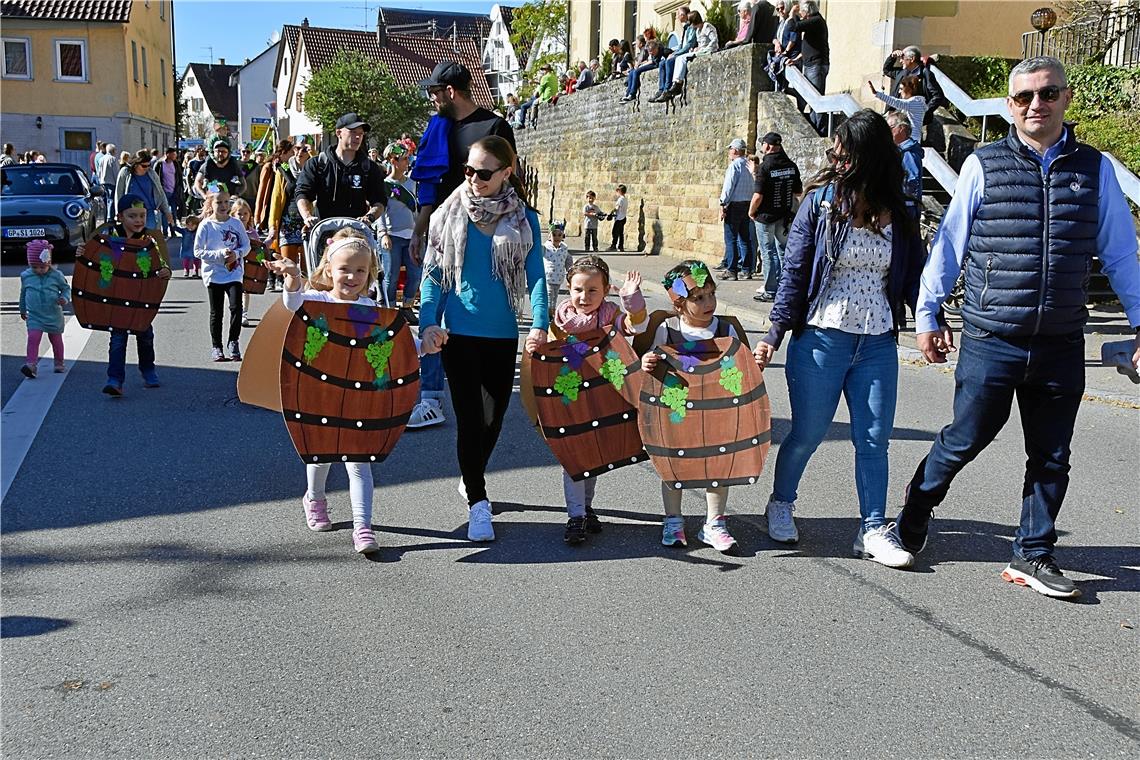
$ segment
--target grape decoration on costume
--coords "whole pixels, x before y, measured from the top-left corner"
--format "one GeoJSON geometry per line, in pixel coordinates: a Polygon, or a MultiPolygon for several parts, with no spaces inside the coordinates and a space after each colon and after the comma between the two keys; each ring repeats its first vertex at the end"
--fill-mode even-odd
{"type": "Polygon", "coordinates": [[[306,338],[303,353],[303,357],[306,363],[312,364],[327,343],[329,330],[327,321],[323,315],[313,320],[306,330],[306,338]]]}

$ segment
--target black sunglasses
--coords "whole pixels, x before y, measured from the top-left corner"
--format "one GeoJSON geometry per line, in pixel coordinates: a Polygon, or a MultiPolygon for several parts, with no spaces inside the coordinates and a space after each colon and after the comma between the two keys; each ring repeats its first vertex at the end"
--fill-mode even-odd
{"type": "Polygon", "coordinates": [[[496,173],[507,167],[503,166],[493,169],[477,169],[467,164],[463,164],[463,172],[466,177],[477,176],[480,180],[485,182],[490,180],[496,173]]]}
{"type": "Polygon", "coordinates": [[[1010,99],[1017,105],[1021,107],[1027,107],[1032,103],[1035,95],[1040,98],[1043,102],[1053,102],[1057,101],[1063,91],[1067,88],[1054,85],[1050,85],[1037,90],[1025,90],[1009,95],[1010,99]]]}
{"type": "Polygon", "coordinates": [[[825,155],[830,162],[835,163],[844,163],[850,161],[850,156],[847,154],[840,154],[833,148],[829,148],[825,150],[825,155]]]}

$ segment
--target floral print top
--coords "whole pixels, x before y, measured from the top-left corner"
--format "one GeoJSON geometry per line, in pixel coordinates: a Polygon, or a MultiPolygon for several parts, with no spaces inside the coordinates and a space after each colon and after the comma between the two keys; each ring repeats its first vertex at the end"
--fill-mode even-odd
{"type": "Polygon", "coordinates": [[[886,287],[892,255],[892,229],[888,224],[881,236],[868,227],[850,229],[833,265],[825,291],[807,320],[808,324],[816,327],[837,329],[849,333],[867,335],[878,335],[893,331],[892,313],[886,293],[886,287]]]}

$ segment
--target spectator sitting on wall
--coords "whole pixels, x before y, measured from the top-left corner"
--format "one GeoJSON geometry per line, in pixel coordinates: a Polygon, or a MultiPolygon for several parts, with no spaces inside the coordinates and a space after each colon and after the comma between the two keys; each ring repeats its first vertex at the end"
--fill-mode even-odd
{"type": "MultiPolygon", "coordinates": [[[[901,82],[909,76],[917,77],[921,88],[917,91],[925,96],[925,111],[922,121],[922,125],[932,124],[934,111],[940,107],[948,106],[949,102],[932,70],[923,61],[920,49],[913,45],[900,50],[893,51],[884,62],[883,75],[891,78],[891,83],[887,93],[893,96],[901,97],[901,82]]],[[[921,130],[917,130],[912,133],[914,139],[921,142],[921,130]]],[[[943,141],[939,132],[939,142],[943,141]]]]}
{"type": "Polygon", "coordinates": [[[917,140],[913,139],[912,130],[913,121],[903,111],[892,111],[887,116],[887,122],[893,138],[901,153],[902,163],[904,171],[904,192],[907,197],[906,206],[916,220],[922,208],[922,170],[923,151],[917,140]]]}
{"type": "Polygon", "coordinates": [[[525,128],[525,124],[527,111],[537,103],[544,102],[554,103],[558,94],[558,80],[550,64],[544,64],[540,69],[540,76],[534,94],[526,101],[520,104],[517,110],[515,128],[525,128]]]}
{"type": "MultiPolygon", "coordinates": [[[[723,45],[726,49],[741,45],[751,44],[758,39],[767,39],[767,36],[757,36],[758,24],[754,14],[753,6],[749,0],[741,0],[737,5],[738,27],[737,33],[734,39],[727,42],[723,45]]],[[[758,8],[762,4],[771,10],[771,6],[765,0],[758,4],[758,8]]]]}
{"type": "Polygon", "coordinates": [[[699,12],[691,11],[688,16],[690,27],[696,30],[696,47],[690,52],[678,57],[673,73],[673,79],[669,89],[662,94],[657,102],[668,100],[681,93],[687,74],[688,63],[694,57],[712,54],[719,49],[719,38],[715,27],[710,22],[705,22],[699,12]]]}
{"type": "Polygon", "coordinates": [[[920,79],[914,76],[907,76],[900,82],[900,97],[893,97],[881,91],[877,90],[872,82],[867,81],[873,95],[892,109],[903,111],[910,120],[912,136],[921,139],[923,121],[926,111],[926,99],[921,93],[920,79]]]}
{"type": "Polygon", "coordinates": [[[577,83],[577,71],[574,67],[565,72],[566,78],[564,89],[565,94],[570,94],[576,91],[577,83]]]}
{"type": "Polygon", "coordinates": [[[636,99],[639,90],[641,74],[659,67],[659,66],[671,52],[659,39],[652,39],[647,41],[647,49],[650,55],[646,62],[630,71],[627,78],[627,87],[625,96],[621,99],[623,103],[636,99]]]}
{"type": "Polygon", "coordinates": [[[518,96],[514,93],[508,93],[505,100],[505,117],[508,121],[512,121],[520,103],[518,96]]]}
{"type": "Polygon", "coordinates": [[[776,55],[785,55],[790,59],[799,55],[800,40],[801,34],[792,27],[791,21],[798,16],[798,3],[794,0],[776,0],[775,7],[777,22],[777,31],[772,39],[773,51],[776,55]]]}
{"type": "Polygon", "coordinates": [[[648,61],[649,55],[647,40],[643,34],[639,34],[635,41],[633,56],[633,63],[634,67],[642,65],[648,61]]]}
{"type": "Polygon", "coordinates": [[[610,79],[618,79],[626,76],[633,66],[633,58],[628,41],[624,40],[611,39],[608,46],[612,56],[612,60],[610,72],[610,79]]]}
{"type": "Polygon", "coordinates": [[[696,47],[696,29],[690,24],[689,19],[691,12],[688,6],[681,6],[676,13],[677,22],[683,25],[681,29],[677,48],[662,58],[658,66],[659,80],[659,90],[648,102],[659,102],[663,99],[663,95],[670,86],[678,59],[696,47]]]}
{"type": "MultiPolygon", "coordinates": [[[[822,95],[826,93],[826,81],[830,66],[829,34],[826,22],[820,13],[817,0],[803,0],[800,4],[800,18],[791,20],[789,26],[795,31],[802,33],[801,42],[803,73],[808,82],[822,95]]],[[[824,120],[822,115],[813,111],[810,118],[817,131],[822,134],[824,129],[824,120]]],[[[807,102],[797,95],[798,108],[802,111],[807,102]]]]}

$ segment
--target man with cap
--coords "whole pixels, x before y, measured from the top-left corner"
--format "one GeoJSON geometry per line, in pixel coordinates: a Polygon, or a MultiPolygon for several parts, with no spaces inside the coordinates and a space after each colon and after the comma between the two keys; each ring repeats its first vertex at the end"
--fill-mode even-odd
{"type": "Polygon", "coordinates": [[[753,195],[749,208],[749,215],[754,223],[760,254],[764,257],[765,283],[752,298],[757,301],[773,302],[781,276],[784,251],[798,196],[803,192],[801,176],[797,166],[782,149],[782,135],[770,131],[759,140],[758,150],[763,156],[756,171],[753,195]]]}
{"type": "Polygon", "coordinates": [[[370,131],[370,125],[351,112],[340,117],[335,124],[336,143],[307,162],[297,179],[295,195],[306,233],[321,218],[352,217],[371,225],[384,213],[386,204],[383,168],[371,161],[362,149],[365,135],[370,131]]]}
{"type": "Polygon", "coordinates": [[[752,279],[754,245],[752,225],[748,213],[754,184],[749,171],[746,156],[746,145],[743,139],[734,138],[728,147],[730,163],[726,170],[719,202],[721,207],[720,217],[724,224],[725,255],[723,263],[724,270],[719,277],[723,280],[737,280],[742,273],[745,279],[752,279]]]}
{"type": "Polygon", "coordinates": [[[243,187],[233,192],[248,202],[252,209],[256,203],[257,191],[257,184],[260,178],[259,173],[259,163],[253,154],[252,144],[248,143],[241,147],[239,165],[242,170],[245,181],[243,187]]]}
{"type": "Polygon", "coordinates": [[[206,159],[201,165],[196,175],[194,186],[201,198],[205,198],[207,185],[211,182],[218,182],[223,183],[231,195],[239,195],[244,189],[244,174],[239,162],[231,157],[230,145],[225,139],[217,138],[213,142],[211,148],[212,156],[206,159]]]}

